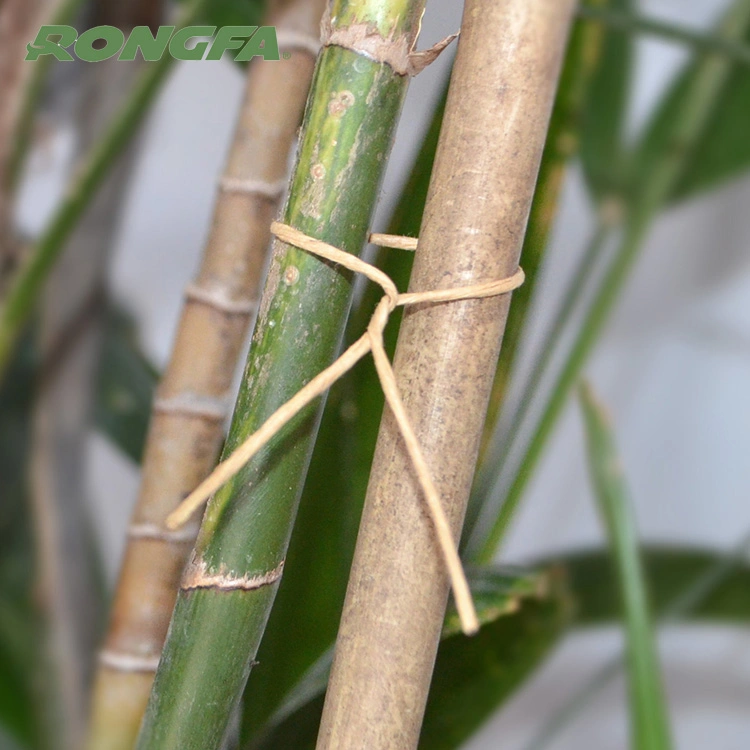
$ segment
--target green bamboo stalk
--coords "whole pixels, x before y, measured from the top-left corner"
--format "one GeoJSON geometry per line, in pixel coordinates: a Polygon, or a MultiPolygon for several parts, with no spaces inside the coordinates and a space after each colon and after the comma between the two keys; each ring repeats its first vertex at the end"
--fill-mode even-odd
{"type": "Polygon", "coordinates": [[[631,747],[635,750],[668,750],[672,747],[667,709],[660,672],[658,652],[654,634],[643,567],[638,548],[638,537],[630,499],[608,416],[596,399],[589,385],[583,382],[578,390],[586,429],[590,473],[600,514],[602,518],[617,571],[626,634],[631,730],[631,747]]]}
{"type": "MultiPolygon", "coordinates": [[[[84,212],[113,166],[117,163],[118,156],[136,134],[174,63],[172,55],[165,55],[160,61],[151,64],[99,143],[94,146],[68,187],[60,205],[44,232],[12,278],[6,293],[0,304],[0,379],[4,375],[8,362],[21,331],[36,305],[43,284],[84,212]]],[[[177,23],[177,28],[192,25],[209,0],[193,0],[177,23]]]]}
{"type": "MultiPolygon", "coordinates": [[[[654,157],[650,170],[632,192],[621,245],[594,298],[566,360],[556,380],[497,518],[477,556],[478,560],[485,563],[491,560],[506,534],[519,503],[570,392],[604,327],[644,243],[652,223],[669,198],[688,161],[691,151],[709,121],[732,68],[731,62],[723,57],[707,56],[703,60],[684,97],[679,115],[672,120],[672,129],[658,157],[654,157]]],[[[750,23],[750,0],[736,0],[721,23],[721,32],[729,40],[742,39],[750,23]]]]}
{"type": "Polygon", "coordinates": [[[613,29],[657,37],[657,38],[686,46],[703,53],[714,53],[724,56],[733,61],[745,65],[750,65],[750,46],[738,40],[729,40],[715,35],[702,33],[670,22],[665,22],[638,14],[633,14],[604,7],[582,4],[578,11],[580,17],[600,22],[613,29]]]}
{"type": "MultiPolygon", "coordinates": [[[[323,398],[304,411],[210,501],[193,556],[184,577],[138,744],[140,750],[170,748],[209,750],[219,746],[252,664],[274,598],[323,405],[323,398]],[[211,710],[196,710],[196,706],[210,706],[211,710]]],[[[411,49],[417,36],[425,0],[332,0],[325,25],[335,42],[325,47],[319,59],[304,122],[299,153],[283,218],[287,224],[352,253],[358,253],[363,245],[409,78],[381,59],[383,54],[411,49]],[[370,54],[351,49],[365,34],[370,54]]],[[[277,241],[244,377],[224,455],[228,455],[310,379],[332,361],[340,345],[351,298],[352,276],[298,249],[277,241]]]]}

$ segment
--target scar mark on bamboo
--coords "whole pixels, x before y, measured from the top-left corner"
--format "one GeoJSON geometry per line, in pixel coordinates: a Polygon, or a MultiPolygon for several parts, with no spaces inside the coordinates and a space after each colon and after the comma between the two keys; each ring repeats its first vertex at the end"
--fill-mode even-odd
{"type": "Polygon", "coordinates": [[[178,544],[192,543],[197,535],[198,529],[194,527],[175,530],[170,530],[162,527],[156,524],[146,523],[132,524],[128,530],[128,535],[130,539],[150,540],[178,544]]]}
{"type": "Polygon", "coordinates": [[[261,574],[240,576],[233,575],[223,564],[217,573],[209,572],[206,562],[193,560],[185,571],[181,587],[183,591],[199,589],[212,589],[222,591],[250,591],[259,589],[276,583],[282,577],[284,566],[284,560],[274,569],[261,574]]]}
{"type": "Polygon", "coordinates": [[[155,413],[212,420],[213,421],[223,421],[228,416],[230,407],[229,399],[206,396],[187,392],[169,397],[157,398],[154,402],[153,409],[155,413]]]}
{"type": "Polygon", "coordinates": [[[328,111],[331,116],[338,118],[342,117],[345,113],[356,101],[354,94],[351,91],[345,90],[340,92],[331,94],[331,100],[328,106],[328,111]]]}
{"type": "Polygon", "coordinates": [[[321,47],[321,43],[319,39],[310,35],[291,29],[277,28],[276,36],[279,48],[290,50],[294,49],[308,52],[311,56],[315,57],[319,54],[321,47]]]}
{"type": "Polygon", "coordinates": [[[99,661],[102,666],[115,671],[135,673],[156,673],[159,664],[160,656],[136,654],[108,649],[100,652],[99,657],[99,661]]]}
{"type": "Polygon", "coordinates": [[[220,312],[230,315],[251,315],[258,309],[258,299],[235,300],[230,298],[224,290],[218,287],[203,287],[196,284],[190,284],[185,291],[185,297],[187,301],[199,303],[213,308],[220,312]]]}
{"type": "Polygon", "coordinates": [[[219,185],[220,189],[225,192],[253,195],[276,201],[282,196],[286,188],[287,183],[286,179],[280,180],[276,182],[269,182],[261,180],[236,178],[225,176],[220,180],[219,185]]]}
{"type": "Polygon", "coordinates": [[[292,286],[298,282],[300,275],[299,269],[295,265],[290,265],[285,269],[283,277],[284,283],[288,286],[292,286]]]}

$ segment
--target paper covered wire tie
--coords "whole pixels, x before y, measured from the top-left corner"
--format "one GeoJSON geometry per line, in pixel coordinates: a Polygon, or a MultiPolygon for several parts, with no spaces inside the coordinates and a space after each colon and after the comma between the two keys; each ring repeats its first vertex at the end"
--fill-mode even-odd
{"type": "MultiPolygon", "coordinates": [[[[395,418],[424,496],[450,580],[463,631],[468,634],[477,632],[479,625],[469,588],[447,518],[419,443],[403,404],[392,367],[384,348],[383,333],[391,313],[400,306],[484,298],[507,294],[520,286],[525,279],[521,268],[508,278],[462,287],[400,294],[391,278],[377,268],[355,256],[279,222],[271,224],[271,232],[283,242],[362,274],[383,289],[384,296],[377,306],[364,335],[351,346],[330,366],[321,372],[269,417],[265,423],[214,470],[168,517],[166,523],[169,529],[179,528],[219,489],[236,474],[292,419],[313,400],[321,395],[368,353],[372,352],[377,372],[387,403],[395,418]]],[[[374,234],[369,238],[375,245],[415,250],[418,242],[412,238],[374,234]]]]}

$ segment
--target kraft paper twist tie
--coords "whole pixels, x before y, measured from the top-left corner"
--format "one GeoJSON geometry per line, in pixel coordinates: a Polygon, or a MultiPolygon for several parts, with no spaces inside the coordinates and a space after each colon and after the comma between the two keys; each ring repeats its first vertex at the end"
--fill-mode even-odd
{"type": "MultiPolygon", "coordinates": [[[[478,299],[507,294],[520,286],[525,279],[521,268],[508,278],[464,287],[400,294],[390,277],[377,268],[348,253],[279,222],[271,224],[271,232],[283,242],[362,274],[383,288],[385,294],[377,306],[364,335],[344,352],[332,365],[321,372],[269,417],[267,421],[212,472],[167,518],[166,524],[169,529],[179,528],[219,489],[236,474],[292,419],[313,400],[321,395],[368,353],[372,352],[379,379],[387,402],[394,416],[423,493],[450,579],[456,605],[463,631],[467,634],[477,632],[479,625],[470,591],[445,513],[421,448],[402,401],[393,370],[384,348],[383,333],[391,313],[399,306],[478,299]]],[[[371,243],[387,247],[416,250],[417,239],[389,235],[373,234],[370,238],[371,243]]]]}

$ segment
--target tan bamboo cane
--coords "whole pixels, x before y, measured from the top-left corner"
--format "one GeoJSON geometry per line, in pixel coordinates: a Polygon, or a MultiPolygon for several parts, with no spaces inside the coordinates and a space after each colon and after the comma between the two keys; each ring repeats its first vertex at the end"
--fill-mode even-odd
{"type": "Polygon", "coordinates": [[[238,125],[217,199],[211,233],[197,281],[189,286],[173,352],[155,400],[143,466],[141,490],[131,524],[127,548],[95,686],[89,744],[92,750],[133,748],[173,608],[182,570],[198,527],[172,532],[164,528],[164,519],[212,469],[218,455],[231,402],[231,382],[256,304],[255,300],[270,238],[269,229],[285,184],[289,151],[301,118],[314,67],[320,20],[324,7],[323,0],[275,0],[264,23],[276,26],[281,49],[292,57],[277,62],[253,61],[238,125]]]}
{"type": "MultiPolygon", "coordinates": [[[[517,265],[575,0],[467,0],[457,56],[410,288],[415,291],[463,286],[511,276],[517,265]]],[[[431,523],[392,415],[386,411],[379,437],[317,745],[318,750],[416,748],[448,594],[448,581],[431,523]]],[[[456,537],[459,532],[474,470],[482,427],[508,308],[508,296],[417,307],[406,311],[394,362],[398,384],[456,537]]]]}

